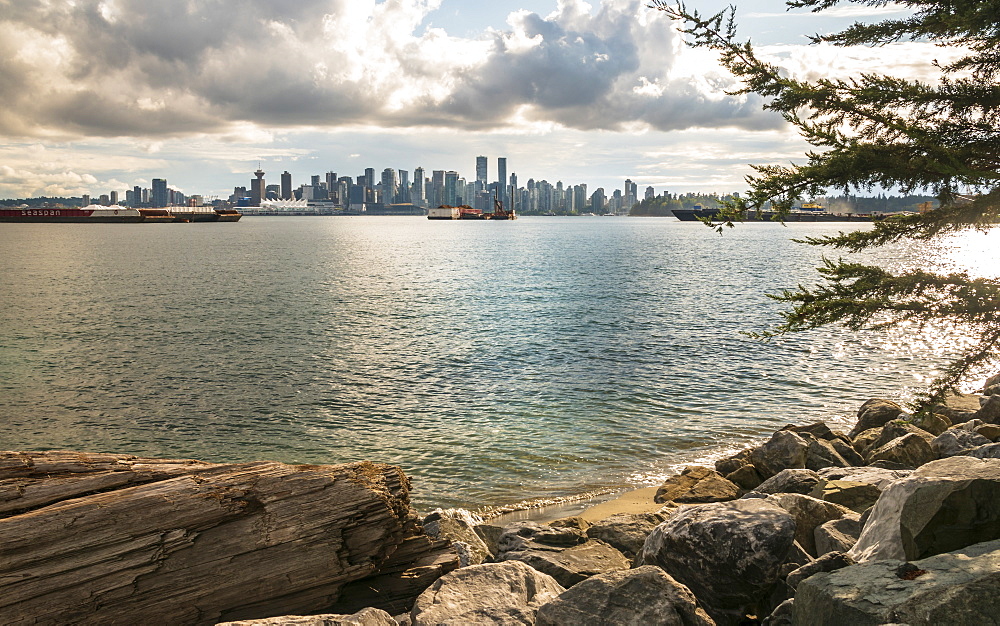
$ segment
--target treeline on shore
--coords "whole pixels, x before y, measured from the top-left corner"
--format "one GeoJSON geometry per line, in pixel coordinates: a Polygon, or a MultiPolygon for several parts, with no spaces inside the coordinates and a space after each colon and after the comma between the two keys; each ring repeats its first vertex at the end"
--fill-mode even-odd
{"type": "MultiPolygon", "coordinates": [[[[818,198],[814,201],[833,212],[844,213],[871,213],[875,212],[890,213],[907,211],[918,212],[920,203],[931,202],[933,207],[938,207],[938,201],[933,196],[921,195],[888,196],[884,194],[870,197],[851,195],[829,196],[818,198]]],[[[722,202],[734,198],[731,194],[710,194],[696,193],[672,194],[668,192],[653,198],[644,199],[632,207],[629,215],[638,216],[670,216],[673,209],[690,209],[698,205],[710,209],[719,207],[722,202]]]]}

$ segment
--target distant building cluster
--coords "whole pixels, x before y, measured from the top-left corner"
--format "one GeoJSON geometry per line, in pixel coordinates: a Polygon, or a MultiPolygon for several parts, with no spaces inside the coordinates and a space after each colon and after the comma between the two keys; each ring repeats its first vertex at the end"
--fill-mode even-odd
{"type": "MultiPolygon", "coordinates": [[[[638,200],[636,183],[627,179],[622,189],[616,189],[609,196],[603,187],[588,193],[587,184],[565,185],[560,181],[554,185],[545,180],[528,179],[524,186],[519,186],[517,173],[507,173],[507,158],[497,158],[496,178],[490,178],[487,157],[479,156],[476,160],[475,179],[468,180],[456,171],[432,170],[429,177],[423,167],[414,168],[411,181],[410,171],[385,168],[377,177],[375,168],[366,168],[363,174],[354,176],[340,176],[335,172],[311,176],[309,182],[293,187],[292,175],[286,171],[280,175],[280,184],[266,184],[264,171],[258,169],[248,191],[247,187],[236,187],[229,199],[232,205],[246,207],[333,207],[352,212],[374,212],[394,209],[401,213],[405,206],[424,208],[445,205],[455,206],[466,205],[485,211],[492,211],[495,199],[522,213],[627,213],[638,200]]],[[[655,193],[649,186],[645,196],[655,193]]]]}
{"type": "MultiPolygon", "coordinates": [[[[522,213],[546,214],[589,213],[602,214],[626,214],[639,201],[637,184],[626,179],[622,188],[608,192],[602,187],[589,192],[587,184],[565,185],[561,180],[555,183],[529,178],[521,187],[517,174],[512,172],[508,175],[506,157],[498,157],[496,164],[496,175],[491,178],[486,155],[476,158],[475,179],[467,179],[456,171],[434,170],[429,173],[422,167],[414,168],[412,179],[409,171],[386,168],[377,176],[375,168],[366,168],[360,176],[341,176],[331,170],[324,175],[312,175],[309,181],[293,187],[292,175],[286,170],[280,176],[280,184],[267,184],[264,171],[258,167],[248,187],[235,187],[228,201],[196,195],[189,196],[168,187],[166,179],[153,179],[150,188],[135,187],[125,192],[124,205],[134,207],[198,206],[208,204],[276,209],[313,207],[354,212],[384,212],[397,213],[420,212],[428,207],[467,205],[486,212],[493,210],[495,200],[522,213]]],[[[118,191],[113,191],[108,195],[102,195],[96,203],[104,205],[120,204],[118,191]]],[[[646,199],[656,196],[653,187],[646,187],[646,199]]],[[[83,196],[83,205],[91,204],[91,196],[83,196]]]]}

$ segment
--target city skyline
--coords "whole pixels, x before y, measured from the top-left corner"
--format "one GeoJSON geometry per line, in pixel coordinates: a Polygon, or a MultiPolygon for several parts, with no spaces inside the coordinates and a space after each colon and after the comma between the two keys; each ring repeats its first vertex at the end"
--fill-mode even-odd
{"type": "MultiPolygon", "coordinates": [[[[0,20],[6,46],[0,48],[0,75],[8,101],[0,118],[0,197],[75,196],[150,186],[153,177],[178,181],[182,193],[224,196],[258,166],[270,172],[288,171],[298,179],[328,171],[353,171],[371,164],[409,170],[418,162],[426,171],[460,169],[467,179],[478,154],[505,154],[512,172],[552,181],[584,181],[593,187],[618,188],[626,178],[658,190],[740,192],[749,163],[801,161],[806,146],[780,117],[762,110],[759,97],[726,95],[735,85],[708,51],[686,48],[667,17],[638,0],[529,0],[470,5],[452,0],[361,0],[347,4],[324,0],[282,5],[259,1],[182,7],[172,0],[160,3],[84,0],[70,5],[11,0],[0,20]]],[[[740,31],[762,43],[761,52],[793,75],[853,75],[876,64],[906,76],[918,76],[942,51],[928,44],[904,42],[873,50],[808,46],[803,35],[839,29],[851,21],[906,15],[899,6],[845,7],[819,16],[800,11],[785,13],[782,3],[754,0],[739,4],[740,31]]],[[[707,13],[725,5],[711,0],[698,4],[707,13]]]]}

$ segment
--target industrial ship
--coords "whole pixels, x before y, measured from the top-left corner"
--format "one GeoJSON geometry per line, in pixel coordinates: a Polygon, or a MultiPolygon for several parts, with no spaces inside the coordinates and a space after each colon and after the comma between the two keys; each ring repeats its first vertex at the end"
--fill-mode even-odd
{"type": "Polygon", "coordinates": [[[143,223],[189,221],[238,221],[243,215],[233,209],[220,209],[208,208],[203,211],[196,211],[192,208],[179,208],[175,210],[164,208],[135,208],[116,206],[89,205],[83,208],[70,207],[48,208],[0,208],[0,222],[19,223],[143,223]]]}

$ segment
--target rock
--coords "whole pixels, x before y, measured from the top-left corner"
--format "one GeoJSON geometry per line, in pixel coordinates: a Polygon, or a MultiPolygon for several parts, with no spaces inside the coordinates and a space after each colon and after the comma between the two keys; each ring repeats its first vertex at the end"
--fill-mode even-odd
{"type": "Polygon", "coordinates": [[[548,522],[548,525],[557,528],[572,528],[585,533],[592,524],[581,516],[572,516],[558,519],[548,522]]]}
{"type": "Polygon", "coordinates": [[[867,401],[860,407],[857,415],[858,420],[855,426],[848,434],[852,439],[862,432],[869,429],[883,426],[890,421],[897,419],[904,410],[901,406],[894,402],[883,399],[874,398],[867,401]]]}
{"type": "Polygon", "coordinates": [[[872,448],[874,443],[882,435],[883,427],[878,427],[865,430],[852,438],[852,446],[863,456],[867,454],[872,448]]]}
{"type": "Polygon", "coordinates": [[[931,443],[931,447],[935,454],[940,458],[944,458],[963,454],[968,450],[991,443],[988,439],[977,433],[968,430],[957,428],[953,428],[946,431],[934,439],[931,443]]]}
{"type": "Polygon", "coordinates": [[[989,396],[996,395],[1000,394],[1000,384],[994,384],[984,388],[982,392],[984,396],[989,396]]]}
{"type": "Polygon", "coordinates": [[[658,567],[644,566],[632,570],[599,575],[582,582],[539,609],[536,622],[538,626],[620,625],[665,626],[714,626],[714,622],[698,605],[697,600],[688,588],[676,581],[658,567]]]}
{"type": "Polygon", "coordinates": [[[882,490],[890,484],[908,476],[913,472],[909,469],[903,470],[893,470],[870,467],[855,467],[851,468],[827,468],[817,472],[821,478],[827,481],[833,481],[844,480],[852,482],[861,482],[871,484],[882,490]]]}
{"type": "Polygon", "coordinates": [[[856,544],[860,534],[862,526],[858,518],[845,517],[824,523],[814,529],[814,537],[817,554],[821,555],[832,552],[847,552],[856,544]]]}
{"type": "Polygon", "coordinates": [[[914,434],[919,436],[929,443],[935,438],[930,433],[910,423],[903,420],[894,420],[887,423],[882,429],[879,436],[871,445],[870,451],[880,448],[893,440],[908,434],[914,434]]]}
{"type": "Polygon", "coordinates": [[[883,461],[905,467],[915,468],[935,459],[936,455],[931,446],[924,438],[914,433],[911,433],[893,440],[881,447],[873,451],[869,457],[870,464],[883,461]]]}
{"type": "Polygon", "coordinates": [[[1000,460],[956,456],[926,464],[910,476],[887,487],[874,507],[857,543],[848,554],[858,562],[885,559],[914,560],[962,548],[972,544],[1000,538],[1000,460]]]}
{"type": "Polygon", "coordinates": [[[521,551],[532,548],[536,544],[541,544],[552,547],[563,548],[581,544],[587,541],[587,537],[583,531],[575,528],[557,528],[535,522],[527,521],[509,525],[505,527],[498,541],[498,557],[509,551],[521,551]]]}
{"type": "Polygon", "coordinates": [[[567,548],[554,548],[538,544],[522,551],[510,551],[502,553],[498,558],[504,561],[517,560],[525,563],[539,571],[551,576],[564,587],[568,588],[592,576],[609,572],[629,569],[631,562],[623,553],[600,540],[590,540],[585,543],[567,548]]]}
{"type": "Polygon", "coordinates": [[[726,475],[725,478],[742,489],[747,490],[752,490],[761,484],[762,479],[756,469],[752,464],[747,464],[732,472],[726,475]]]}
{"type": "Polygon", "coordinates": [[[974,429],[974,432],[994,442],[1000,441],[1000,425],[992,424],[984,424],[974,429]]]}
{"type": "Polygon", "coordinates": [[[558,597],[564,590],[553,578],[534,569],[518,561],[471,566],[454,571],[440,578],[418,597],[410,615],[414,626],[423,626],[483,624],[531,625],[535,623],[538,608],[558,597]]]}
{"type": "Polygon", "coordinates": [[[972,419],[965,422],[959,423],[954,425],[953,428],[974,432],[978,429],[978,427],[986,425],[982,420],[976,419],[972,419]]]}
{"type": "Polygon", "coordinates": [[[835,439],[830,442],[837,453],[847,462],[849,466],[863,466],[865,463],[863,456],[845,436],[843,439],[839,438],[835,439]]]}
{"type": "Polygon", "coordinates": [[[1000,373],[999,373],[987,379],[984,384],[984,390],[996,385],[1000,384],[1000,373]]]}
{"type": "Polygon", "coordinates": [[[795,597],[794,624],[813,626],[868,625],[895,623],[912,625],[929,624],[977,625],[998,623],[1000,612],[1000,542],[994,541],[972,546],[959,551],[934,556],[910,563],[897,560],[880,560],[847,567],[828,573],[818,573],[800,582],[795,597]]]}
{"type": "Polygon", "coordinates": [[[805,468],[805,465],[809,444],[804,438],[791,431],[776,431],[769,441],[751,451],[751,460],[761,477],[768,478],[785,469],[796,469],[805,468]]]}
{"type": "Polygon", "coordinates": [[[0,452],[0,534],[4,542],[0,563],[0,613],[5,623],[161,623],[166,615],[172,623],[203,624],[284,614],[351,613],[334,607],[337,597],[354,581],[377,587],[384,602],[378,608],[407,605],[436,577],[458,565],[451,547],[424,535],[408,503],[409,481],[397,467],[368,463],[327,466],[269,463],[221,464],[145,459],[124,455],[59,452],[28,453],[0,452]]]}
{"type": "Polygon", "coordinates": [[[388,613],[379,609],[367,608],[352,615],[330,614],[303,616],[290,615],[278,617],[226,622],[218,624],[217,626],[398,626],[397,621],[388,613]]]}
{"type": "Polygon", "coordinates": [[[877,486],[867,482],[839,480],[832,480],[817,486],[809,495],[822,500],[840,505],[859,513],[874,505],[881,493],[881,489],[877,486]]]}
{"type": "Polygon", "coordinates": [[[776,474],[758,486],[755,491],[766,494],[791,493],[809,494],[822,480],[815,470],[807,469],[786,469],[776,474]]]}
{"type": "Polygon", "coordinates": [[[730,474],[751,463],[750,456],[752,450],[748,448],[740,451],[732,456],[717,460],[715,463],[715,469],[719,474],[724,476],[730,474]]]}
{"type": "Polygon", "coordinates": [[[768,501],[755,499],[681,507],[648,536],[636,565],[657,565],[692,591],[712,618],[719,624],[734,624],[741,620],[747,608],[764,598],[774,583],[780,578],[781,568],[794,542],[795,522],[787,511],[768,501]]]}
{"type": "Polygon", "coordinates": [[[951,421],[947,416],[939,414],[931,413],[926,413],[913,416],[907,420],[908,423],[929,433],[935,436],[939,435],[953,425],[951,421]]]}
{"type": "Polygon", "coordinates": [[[818,573],[836,571],[855,564],[854,560],[844,553],[831,551],[822,555],[821,557],[795,570],[787,577],[785,581],[792,591],[796,591],[800,583],[813,575],[818,573]]]}
{"type": "Polygon", "coordinates": [[[795,524],[795,539],[812,558],[818,556],[814,535],[814,530],[820,525],[832,520],[840,519],[846,516],[854,516],[853,512],[845,507],[800,494],[778,494],[769,496],[768,500],[788,511],[793,517],[795,524]]]}
{"type": "Polygon", "coordinates": [[[1000,459],[1000,443],[991,443],[974,448],[971,450],[967,451],[966,455],[974,458],[985,459],[989,458],[994,459],[1000,459]]]}
{"type": "Polygon", "coordinates": [[[464,567],[483,563],[491,558],[490,549],[475,531],[475,526],[482,523],[482,519],[463,509],[442,509],[438,508],[425,517],[422,523],[424,529],[427,534],[438,539],[450,541],[457,548],[460,558],[460,566],[464,567]]]}
{"type": "Polygon", "coordinates": [[[478,537],[484,542],[490,552],[491,558],[495,558],[497,553],[499,539],[503,532],[503,527],[490,524],[477,524],[473,528],[478,537]]]}
{"type": "Polygon", "coordinates": [[[615,515],[598,522],[587,529],[587,536],[592,539],[598,539],[612,546],[624,554],[627,558],[632,559],[640,552],[646,539],[656,526],[663,522],[667,516],[659,513],[643,513],[639,514],[621,514],[615,515]]]}
{"type": "MultiPolygon", "coordinates": [[[[811,438],[806,455],[805,467],[814,471],[828,467],[848,467],[854,465],[842,456],[834,446],[834,443],[823,439],[811,438]]],[[[842,448],[850,448],[840,441],[842,448]]],[[[851,449],[855,457],[859,457],[852,447],[851,449]]]]}
{"type": "Polygon", "coordinates": [[[975,419],[979,419],[988,424],[1000,424],[1000,395],[991,395],[979,410],[974,415],[975,419]]]}
{"type": "Polygon", "coordinates": [[[851,439],[844,434],[834,431],[824,422],[817,422],[812,424],[800,426],[790,425],[786,426],[781,429],[791,431],[801,435],[806,434],[815,438],[832,442],[840,440],[845,443],[849,443],[851,439]]]}
{"type": "Polygon", "coordinates": [[[653,502],[662,504],[667,502],[690,503],[718,502],[732,500],[739,496],[740,490],[738,486],[727,480],[718,473],[708,468],[697,466],[689,466],[679,475],[668,478],[658,489],[653,502]]]}
{"type": "Polygon", "coordinates": [[[794,597],[786,600],[775,608],[773,612],[762,622],[762,626],[791,626],[794,613],[794,597]]]}

